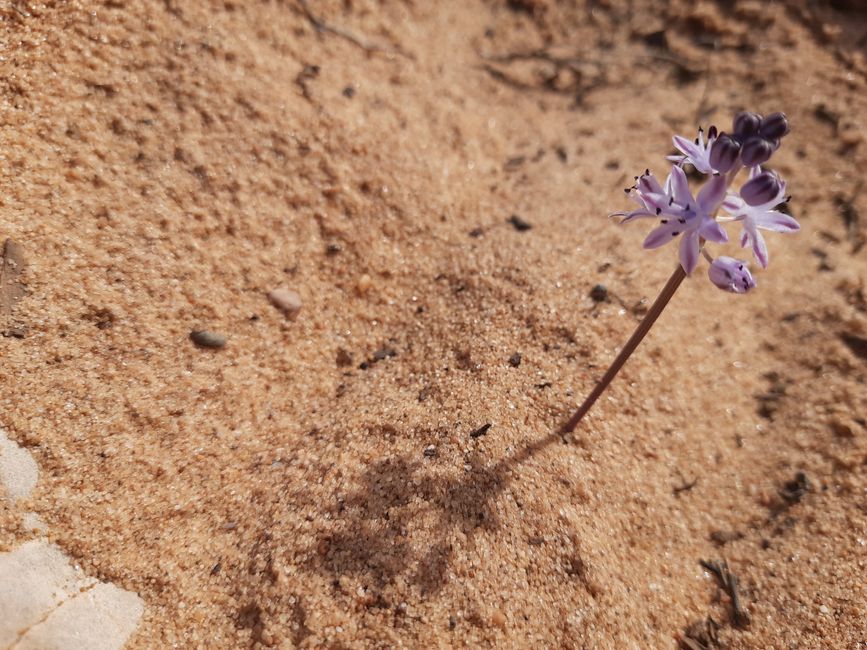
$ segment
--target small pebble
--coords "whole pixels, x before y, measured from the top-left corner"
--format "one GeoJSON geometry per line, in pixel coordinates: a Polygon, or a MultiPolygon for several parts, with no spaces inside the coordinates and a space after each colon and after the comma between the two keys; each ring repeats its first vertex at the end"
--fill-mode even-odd
{"type": "Polygon", "coordinates": [[[297,292],[284,288],[279,288],[269,292],[268,297],[271,303],[286,315],[290,320],[294,320],[297,316],[301,309],[302,305],[301,297],[297,292]]]}
{"type": "Polygon", "coordinates": [[[363,295],[367,293],[372,286],[372,278],[367,274],[362,274],[358,279],[356,285],[356,290],[359,295],[363,295]]]}
{"type": "Polygon", "coordinates": [[[521,217],[519,215],[513,214],[509,219],[509,221],[516,230],[520,232],[524,232],[531,229],[532,225],[521,217]]]}
{"type": "Polygon", "coordinates": [[[601,284],[596,284],[591,290],[589,295],[593,300],[597,302],[601,302],[606,300],[608,296],[608,290],[605,286],[601,284]]]}
{"type": "Polygon", "coordinates": [[[505,615],[500,609],[496,609],[492,612],[491,619],[491,623],[495,626],[502,628],[505,628],[507,620],[505,615]]]}
{"type": "Polygon", "coordinates": [[[470,437],[475,439],[483,436],[487,434],[488,430],[491,428],[492,424],[491,423],[487,423],[470,433],[470,437]]]}
{"type": "Polygon", "coordinates": [[[509,363],[511,366],[516,368],[520,366],[522,359],[522,355],[516,351],[509,359],[509,363]]]}
{"type": "Polygon", "coordinates": [[[336,356],[336,363],[338,367],[344,367],[352,365],[353,361],[353,358],[351,353],[342,347],[338,348],[336,356]]]}
{"type": "Polygon", "coordinates": [[[189,335],[191,340],[197,345],[204,348],[215,349],[222,349],[226,344],[227,340],[225,336],[205,330],[194,330],[189,335]]]}
{"type": "Polygon", "coordinates": [[[424,456],[428,458],[435,457],[437,449],[435,445],[431,444],[431,445],[426,446],[423,452],[424,456]]]}

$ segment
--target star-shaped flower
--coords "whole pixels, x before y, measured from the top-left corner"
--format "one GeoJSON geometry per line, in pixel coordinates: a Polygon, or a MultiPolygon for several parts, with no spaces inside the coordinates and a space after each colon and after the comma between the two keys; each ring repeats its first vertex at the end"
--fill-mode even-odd
{"type": "Polygon", "coordinates": [[[741,189],[741,193],[730,193],[721,206],[736,220],[743,223],[740,241],[742,247],[751,246],[756,259],[763,268],[767,268],[769,260],[768,250],[764,238],[759,229],[785,233],[798,231],[800,227],[797,221],[790,216],[773,209],[786,201],[786,183],[774,175],[769,179],[770,172],[762,172],[761,167],[757,166],[750,170],[750,179],[741,189]],[[747,202],[744,197],[748,198],[755,206],[747,202]]]}
{"type": "Polygon", "coordinates": [[[643,207],[639,210],[616,213],[611,216],[623,216],[622,224],[639,217],[661,217],[661,224],[648,235],[644,242],[644,248],[650,249],[659,247],[683,234],[679,250],[680,261],[687,274],[691,274],[697,265],[701,248],[700,239],[721,243],[728,242],[727,234],[714,217],[726,194],[726,178],[720,175],[712,176],[700,191],[697,198],[692,195],[686,175],[679,166],[674,165],[664,187],[648,172],[640,178],[632,193],[633,197],[643,207]]]}
{"type": "Polygon", "coordinates": [[[673,155],[666,157],[671,161],[682,165],[689,162],[700,172],[704,174],[710,174],[715,171],[710,162],[710,154],[712,146],[717,137],[717,127],[711,126],[708,133],[708,139],[705,143],[703,129],[699,128],[698,137],[692,141],[682,136],[677,135],[673,136],[673,143],[675,147],[683,155],[673,155]]]}

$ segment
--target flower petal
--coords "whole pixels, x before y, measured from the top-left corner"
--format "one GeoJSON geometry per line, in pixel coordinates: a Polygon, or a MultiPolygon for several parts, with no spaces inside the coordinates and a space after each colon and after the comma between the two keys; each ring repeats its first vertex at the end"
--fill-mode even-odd
{"type": "Polygon", "coordinates": [[[798,222],[790,216],[778,211],[768,211],[766,212],[752,215],[754,224],[759,228],[776,232],[795,232],[801,229],[798,222]]]}
{"type": "Polygon", "coordinates": [[[710,216],[716,212],[725,197],[727,189],[726,177],[723,175],[713,176],[702,188],[697,198],[698,203],[704,213],[710,216]]]}
{"type": "Polygon", "coordinates": [[[706,218],[698,229],[698,234],[706,240],[717,243],[724,243],[728,242],[728,235],[720,223],[713,219],[706,218]]]}
{"type": "Polygon", "coordinates": [[[702,157],[702,148],[692,141],[676,134],[673,138],[673,143],[676,148],[687,157],[694,158],[702,157]]]}
{"type": "Polygon", "coordinates": [[[679,167],[673,166],[671,172],[671,187],[674,200],[684,206],[694,203],[685,172],[679,167]]]}
{"type": "Polygon", "coordinates": [[[657,248],[672,240],[673,238],[674,226],[672,222],[660,225],[648,234],[642,246],[646,249],[652,249],[657,248]]]}
{"type": "Polygon", "coordinates": [[[763,235],[757,231],[753,231],[751,234],[753,252],[760,265],[765,269],[768,267],[769,259],[768,251],[763,235]]]}
{"type": "Polygon", "coordinates": [[[679,253],[680,262],[687,274],[690,275],[697,265],[700,253],[699,236],[697,231],[691,231],[684,234],[680,244],[679,253]]]}

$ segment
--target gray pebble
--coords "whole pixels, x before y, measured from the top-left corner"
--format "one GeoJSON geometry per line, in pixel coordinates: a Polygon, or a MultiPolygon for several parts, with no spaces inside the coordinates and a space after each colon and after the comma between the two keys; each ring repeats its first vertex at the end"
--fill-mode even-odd
{"type": "Polygon", "coordinates": [[[221,349],[226,345],[227,339],[225,336],[205,330],[195,330],[190,333],[190,339],[198,346],[211,349],[221,349]]]}

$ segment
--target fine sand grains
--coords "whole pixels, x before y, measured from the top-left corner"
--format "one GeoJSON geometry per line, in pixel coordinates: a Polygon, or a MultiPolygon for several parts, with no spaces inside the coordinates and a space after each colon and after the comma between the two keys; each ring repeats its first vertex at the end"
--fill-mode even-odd
{"type": "Polygon", "coordinates": [[[143,612],[127,646],[134,647],[676,647],[856,647],[865,640],[867,329],[863,123],[866,114],[863,12],[856,2],[574,2],[493,0],[465,2],[75,2],[17,2],[0,9],[0,241],[16,241],[26,262],[0,328],[0,427],[39,467],[39,480],[27,499],[0,502],[0,545],[5,554],[44,543],[82,569],[78,578],[140,596],[143,612]],[[715,123],[724,129],[736,110],[787,111],[793,129],[773,162],[789,184],[800,234],[770,240],[771,264],[749,296],[724,295],[699,272],[682,286],[648,338],[572,437],[555,433],[625,341],[675,265],[675,250],[642,251],[642,225],[619,228],[605,216],[627,204],[622,190],[648,166],[662,176],[671,136],[715,123]]]}

